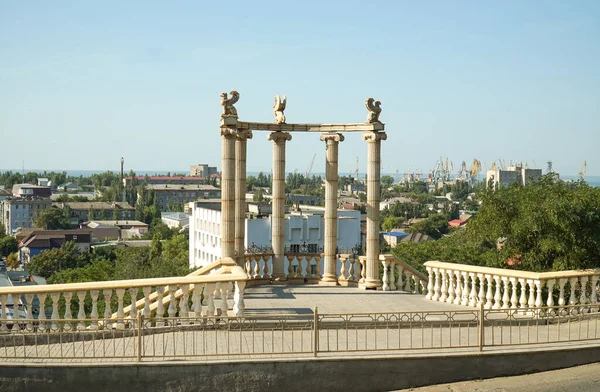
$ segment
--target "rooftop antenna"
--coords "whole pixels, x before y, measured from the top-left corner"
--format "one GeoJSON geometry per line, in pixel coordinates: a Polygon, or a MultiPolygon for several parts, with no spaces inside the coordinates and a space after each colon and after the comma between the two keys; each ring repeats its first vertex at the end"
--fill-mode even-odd
{"type": "Polygon", "coordinates": [[[550,160],[548,161],[547,162],[547,173],[551,173],[553,172],[553,168],[552,165],[554,163],[550,160]]]}
{"type": "Polygon", "coordinates": [[[124,174],[124,159],[122,156],[120,160],[121,168],[120,184],[121,192],[121,201],[124,202],[125,202],[125,191],[123,182],[124,174]]]}

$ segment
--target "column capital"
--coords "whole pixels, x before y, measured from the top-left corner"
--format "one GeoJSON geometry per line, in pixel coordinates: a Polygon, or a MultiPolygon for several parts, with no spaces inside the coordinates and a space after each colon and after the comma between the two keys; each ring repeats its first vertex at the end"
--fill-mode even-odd
{"type": "Polygon", "coordinates": [[[362,139],[368,142],[376,142],[380,140],[387,140],[387,135],[385,132],[381,132],[367,131],[362,134],[362,139]]]}
{"type": "Polygon", "coordinates": [[[233,128],[223,127],[221,128],[220,129],[220,133],[222,137],[227,138],[232,138],[236,137],[237,133],[238,133],[236,129],[233,128]]]}
{"type": "Polygon", "coordinates": [[[236,132],[236,136],[237,140],[244,140],[251,139],[253,138],[253,134],[251,130],[239,130],[236,132]]]}
{"type": "Polygon", "coordinates": [[[288,141],[292,140],[292,136],[289,132],[275,131],[277,132],[273,132],[268,135],[267,136],[267,140],[272,141],[277,144],[284,143],[288,141]]]}
{"type": "Polygon", "coordinates": [[[338,142],[343,142],[345,139],[344,135],[340,133],[325,133],[320,136],[320,140],[322,141],[329,142],[335,142],[340,143],[338,142]]]}

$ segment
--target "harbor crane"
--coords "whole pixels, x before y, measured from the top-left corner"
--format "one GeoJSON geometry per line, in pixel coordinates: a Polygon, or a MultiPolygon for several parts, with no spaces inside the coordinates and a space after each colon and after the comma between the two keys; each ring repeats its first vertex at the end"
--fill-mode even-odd
{"type": "Polygon", "coordinates": [[[583,182],[586,173],[587,167],[587,162],[588,161],[584,160],[584,163],[582,168],[580,172],[578,173],[580,177],[580,181],[581,179],[583,182]]]}

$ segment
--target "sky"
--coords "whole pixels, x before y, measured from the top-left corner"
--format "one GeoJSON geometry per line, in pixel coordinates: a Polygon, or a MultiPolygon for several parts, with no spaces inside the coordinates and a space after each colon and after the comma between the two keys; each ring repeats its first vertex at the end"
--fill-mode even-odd
{"type": "MultiPolygon", "coordinates": [[[[273,122],[273,96],[287,95],[287,123],[355,123],[366,121],[365,99],[370,96],[382,102],[381,120],[389,137],[382,145],[382,173],[428,172],[441,157],[451,159],[456,169],[464,160],[469,167],[475,157],[488,167],[495,160],[527,162],[529,167],[545,168],[550,159],[556,172],[576,175],[587,159],[587,175],[600,175],[600,2],[596,1],[352,1],[169,1],[86,2],[72,1],[39,1],[19,2],[0,0],[0,169],[119,170],[121,156],[125,157],[125,169],[188,171],[190,164],[207,163],[220,167],[220,93],[238,90],[241,97],[236,106],[241,121],[273,122]]],[[[324,172],[325,146],[315,134],[295,134],[287,146],[287,171],[307,172],[315,153],[314,172],[324,172]]],[[[361,173],[366,171],[366,145],[358,134],[349,134],[340,146],[339,175],[355,171],[357,156],[361,173]]],[[[248,171],[271,171],[272,147],[265,132],[256,132],[248,145],[248,171]]]]}

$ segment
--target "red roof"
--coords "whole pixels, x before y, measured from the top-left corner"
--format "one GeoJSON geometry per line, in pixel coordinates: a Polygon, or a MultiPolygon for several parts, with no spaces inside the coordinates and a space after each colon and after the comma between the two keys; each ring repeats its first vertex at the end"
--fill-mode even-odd
{"type": "Polygon", "coordinates": [[[456,219],[448,222],[449,226],[454,227],[459,227],[467,223],[467,221],[465,220],[456,219]]]}

